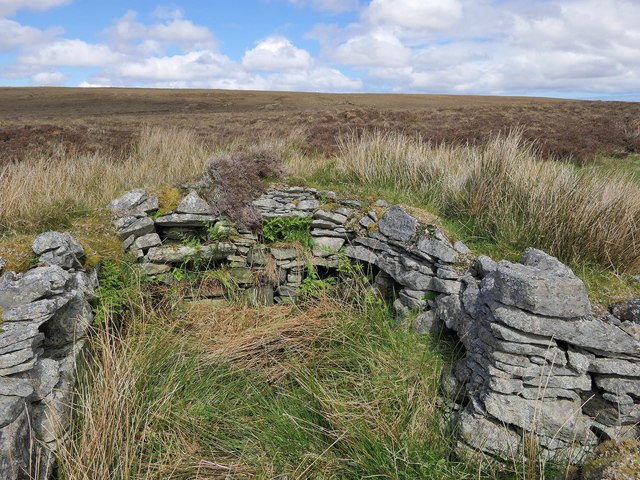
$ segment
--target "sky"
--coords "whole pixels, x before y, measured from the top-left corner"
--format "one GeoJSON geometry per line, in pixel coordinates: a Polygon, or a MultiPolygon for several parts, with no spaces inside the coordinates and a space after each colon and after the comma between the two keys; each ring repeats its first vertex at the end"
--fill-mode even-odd
{"type": "Polygon", "coordinates": [[[203,88],[337,92],[369,92],[547,96],[570,98],[628,100],[640,101],[640,0],[283,0],[185,1],[0,0],[0,86],[45,86],[203,88]]]}

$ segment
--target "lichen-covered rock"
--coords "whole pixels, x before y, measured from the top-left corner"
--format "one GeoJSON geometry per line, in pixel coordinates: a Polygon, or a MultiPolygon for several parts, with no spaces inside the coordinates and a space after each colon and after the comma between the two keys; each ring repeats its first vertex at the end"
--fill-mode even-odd
{"type": "Polygon", "coordinates": [[[640,478],[640,442],[637,438],[621,442],[609,441],[605,442],[597,447],[592,458],[586,464],[582,472],[582,480],[635,480],[640,478]]]}
{"type": "Polygon", "coordinates": [[[180,203],[176,209],[176,213],[182,214],[186,214],[211,215],[211,208],[207,202],[193,189],[180,203]]]}
{"type": "Polygon", "coordinates": [[[159,208],[157,197],[149,196],[143,189],[134,189],[109,203],[107,208],[115,215],[132,212],[151,213],[159,208]]]}
{"type": "Polygon", "coordinates": [[[408,242],[416,235],[418,223],[417,219],[405,212],[405,210],[398,206],[393,206],[388,208],[380,220],[378,226],[381,233],[391,239],[402,242],[408,242]]]}
{"type": "Polygon", "coordinates": [[[0,278],[0,309],[6,311],[18,306],[26,304],[43,298],[47,298],[62,293],[67,283],[71,278],[69,274],[59,266],[50,266],[48,267],[39,267],[31,270],[20,276],[11,273],[0,278]]]}
{"type": "Polygon", "coordinates": [[[640,297],[614,303],[610,305],[610,311],[613,315],[621,320],[640,324],[640,297]]]}
{"type": "Polygon", "coordinates": [[[74,236],[67,232],[62,233],[51,231],[38,235],[35,239],[32,245],[32,249],[37,256],[40,264],[46,266],[57,265],[65,269],[74,269],[81,268],[86,258],[84,250],[80,243],[74,236]]]}
{"type": "Polygon", "coordinates": [[[574,318],[589,315],[591,311],[591,307],[584,284],[568,269],[553,268],[551,271],[537,267],[500,261],[495,272],[493,294],[495,299],[499,302],[526,310],[530,312],[551,317],[574,318]]]}
{"type": "Polygon", "coordinates": [[[209,214],[176,213],[163,215],[155,219],[156,226],[165,227],[204,227],[209,224],[213,224],[218,218],[209,214]]]}

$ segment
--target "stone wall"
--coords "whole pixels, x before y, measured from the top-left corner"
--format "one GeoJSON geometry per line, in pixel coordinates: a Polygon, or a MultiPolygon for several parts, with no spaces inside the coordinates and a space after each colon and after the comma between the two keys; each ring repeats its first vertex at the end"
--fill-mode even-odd
{"type": "Polygon", "coordinates": [[[640,418],[640,331],[637,300],[613,308],[611,313],[595,315],[582,282],[563,263],[539,250],[528,249],[518,264],[473,256],[464,243],[452,243],[435,225],[424,222],[405,208],[379,201],[365,208],[361,201],[339,199],[335,193],[306,188],[275,186],[252,204],[263,218],[286,217],[310,217],[314,246],[310,260],[294,248],[264,246],[254,232],[234,230],[230,224],[209,215],[209,207],[196,191],[191,191],[175,211],[154,218],[148,214],[157,208],[157,200],[138,189],[111,203],[114,223],[127,249],[140,259],[142,269],[152,275],[161,274],[196,257],[230,268],[236,281],[264,303],[293,301],[309,268],[335,269],[345,257],[365,264],[374,277],[375,288],[392,302],[399,318],[411,318],[416,331],[424,333],[442,330],[455,333],[465,348],[465,355],[443,379],[443,389],[452,404],[447,427],[456,432],[459,451],[476,450],[503,459],[520,458],[522,449],[533,442],[544,456],[565,455],[575,460],[603,440],[637,437],[640,418]],[[229,237],[223,241],[210,241],[199,247],[181,245],[180,238],[203,229],[228,229],[229,237]],[[270,264],[277,276],[264,275],[270,264]]]}
{"type": "Polygon", "coordinates": [[[37,237],[32,246],[38,265],[24,274],[7,273],[0,277],[0,399],[0,476],[3,480],[28,479],[46,479],[51,475],[54,464],[54,452],[68,425],[75,378],[75,365],[83,346],[86,332],[93,319],[89,302],[95,298],[94,290],[97,285],[96,271],[88,273],[83,270],[84,251],[75,238],[66,233],[48,232],[37,237]]]}
{"type": "MultiPolygon", "coordinates": [[[[314,245],[311,254],[285,244],[265,245],[257,232],[246,231],[210,214],[211,209],[195,189],[188,192],[175,211],[159,214],[158,199],[137,189],[110,203],[114,228],[127,251],[138,259],[141,270],[159,281],[177,269],[224,267],[249,302],[264,304],[294,302],[310,270],[331,274],[347,259],[362,263],[372,276],[375,290],[392,302],[399,319],[410,320],[417,333],[455,334],[465,349],[464,355],[443,378],[443,393],[450,401],[444,428],[456,433],[458,452],[479,451],[501,459],[521,458],[521,451],[534,445],[546,456],[570,456],[575,460],[605,439],[637,438],[640,418],[640,325],[638,300],[613,305],[610,312],[594,313],[584,286],[568,267],[541,251],[529,248],[518,263],[475,257],[463,243],[453,242],[421,212],[379,201],[372,204],[340,198],[333,192],[298,187],[274,186],[251,205],[265,219],[280,217],[307,217],[314,245]]],[[[39,265],[23,274],[8,273],[0,278],[0,307],[3,319],[0,336],[0,478],[24,478],[38,469],[44,479],[52,467],[52,454],[68,423],[68,407],[74,382],[74,366],[92,318],[89,302],[94,298],[96,276],[83,271],[84,252],[76,240],[68,234],[49,232],[38,237],[32,246],[39,265]]],[[[226,293],[221,288],[199,289],[200,298],[221,299],[226,293]]]]}

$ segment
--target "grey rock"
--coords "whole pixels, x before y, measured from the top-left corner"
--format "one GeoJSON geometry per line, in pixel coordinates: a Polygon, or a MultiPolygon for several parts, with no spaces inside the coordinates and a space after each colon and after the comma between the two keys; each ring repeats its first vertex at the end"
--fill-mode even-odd
{"type": "Polygon", "coordinates": [[[314,219],[326,221],[331,223],[335,225],[343,225],[347,220],[347,216],[334,212],[327,212],[321,209],[315,211],[313,215],[314,219]]]}
{"type": "Polygon", "coordinates": [[[180,203],[176,209],[176,213],[183,214],[211,215],[211,209],[208,203],[193,189],[180,203]]]}
{"type": "Polygon", "coordinates": [[[204,227],[208,224],[212,224],[218,219],[214,215],[207,214],[172,213],[174,214],[169,214],[158,217],[155,221],[156,225],[163,227],[204,227]]]}
{"type": "Polygon", "coordinates": [[[21,396],[0,394],[0,428],[4,427],[16,420],[25,407],[25,400],[21,396]]]}
{"type": "Polygon", "coordinates": [[[98,271],[96,267],[95,269],[88,273],[84,272],[75,272],[70,283],[70,289],[78,291],[85,297],[87,301],[92,302],[98,299],[96,292],[98,286],[98,271]]]}
{"type": "Polygon", "coordinates": [[[170,271],[172,267],[168,264],[146,263],[142,263],[140,266],[141,272],[147,275],[151,276],[160,275],[166,273],[170,271]]]}
{"type": "MultiPolygon", "coordinates": [[[[11,343],[1,348],[0,349],[0,355],[2,355],[24,349],[29,349],[35,352],[39,348],[42,343],[44,339],[44,334],[40,333],[36,333],[28,337],[28,338],[11,343]]],[[[7,325],[3,326],[4,334],[8,333],[6,332],[6,326],[7,325]]],[[[14,324],[13,327],[17,326],[22,327],[22,325],[18,324],[14,324]]],[[[3,339],[7,338],[7,335],[3,335],[3,339]]],[[[26,331],[27,329],[23,327],[22,330],[26,331]]],[[[33,330],[30,332],[33,333],[33,330]]]]}
{"type": "Polygon", "coordinates": [[[389,205],[385,200],[379,199],[374,202],[374,205],[378,207],[385,208],[389,206],[389,205]]]}
{"type": "Polygon", "coordinates": [[[592,387],[592,382],[590,376],[586,375],[574,376],[544,374],[536,377],[525,378],[523,381],[524,385],[534,387],[540,390],[541,394],[547,389],[559,389],[575,391],[575,390],[586,391],[590,391],[592,387]]]}
{"type": "Polygon", "coordinates": [[[346,199],[348,200],[340,200],[338,203],[349,208],[358,209],[362,208],[362,204],[360,201],[356,200],[346,199]]]}
{"type": "Polygon", "coordinates": [[[640,378],[634,377],[625,377],[614,375],[594,375],[594,381],[597,386],[602,389],[617,395],[627,395],[631,394],[634,398],[640,397],[640,378]]]}
{"type": "Polygon", "coordinates": [[[38,340],[33,338],[40,335],[39,327],[49,319],[47,317],[30,322],[4,323],[3,322],[2,327],[3,332],[0,335],[0,348],[4,352],[8,352],[27,347],[22,347],[18,348],[17,346],[32,339],[35,343],[38,340]]]}
{"type": "Polygon", "coordinates": [[[475,259],[472,265],[471,269],[471,273],[476,277],[481,279],[491,273],[495,272],[497,268],[497,264],[494,260],[487,256],[481,255],[475,259]]]}
{"type": "Polygon", "coordinates": [[[453,246],[456,251],[460,254],[464,255],[468,255],[472,253],[470,249],[461,241],[456,241],[453,246]]]}
{"type": "Polygon", "coordinates": [[[490,328],[493,334],[498,338],[510,342],[529,344],[535,344],[547,347],[554,347],[558,344],[549,336],[539,335],[532,333],[528,333],[502,325],[500,323],[492,322],[490,324],[490,328]]]}
{"type": "Polygon", "coordinates": [[[417,311],[421,310],[425,310],[428,306],[427,302],[424,299],[424,293],[421,297],[416,297],[409,293],[414,291],[402,288],[399,293],[398,297],[402,304],[411,310],[417,311]]]}
{"type": "Polygon", "coordinates": [[[333,223],[325,220],[316,220],[318,219],[311,221],[311,228],[314,229],[327,229],[331,230],[335,228],[336,224],[333,223]]]}
{"type": "Polygon", "coordinates": [[[158,209],[158,201],[157,197],[149,197],[143,189],[135,189],[110,202],[107,208],[114,214],[118,214],[124,212],[140,212],[149,213],[158,209]]]}
{"type": "Polygon", "coordinates": [[[297,206],[297,209],[306,211],[310,211],[316,209],[320,206],[320,202],[318,200],[312,199],[314,200],[304,200],[299,202],[297,206]]]}
{"type": "Polygon", "coordinates": [[[91,307],[83,295],[78,292],[73,291],[66,294],[67,300],[62,308],[56,311],[53,317],[42,326],[41,329],[45,335],[44,347],[48,349],[66,349],[75,342],[86,336],[87,331],[93,320],[93,316],[91,307]]]}
{"type": "Polygon", "coordinates": [[[533,248],[529,248],[524,251],[520,261],[522,265],[528,266],[544,270],[558,276],[574,276],[574,275],[570,268],[562,263],[556,258],[540,250],[533,248]]]}
{"type": "Polygon", "coordinates": [[[38,401],[51,394],[51,393],[58,383],[60,379],[60,365],[58,361],[48,358],[41,358],[36,363],[31,371],[20,374],[21,378],[28,380],[29,384],[32,388],[33,395],[31,401],[38,401]]]}
{"type": "Polygon", "coordinates": [[[297,288],[287,285],[282,285],[278,287],[278,295],[279,295],[283,297],[296,297],[297,293],[297,288]]]}
{"type": "Polygon", "coordinates": [[[609,308],[610,312],[616,317],[623,321],[632,322],[640,324],[640,297],[639,297],[611,304],[609,308]]]}
{"type": "Polygon", "coordinates": [[[586,357],[588,362],[587,369],[589,372],[603,374],[611,374],[625,376],[640,377],[640,363],[633,362],[621,359],[596,357],[593,355],[586,357]]]}
{"type": "Polygon", "coordinates": [[[441,268],[437,268],[436,275],[439,278],[447,280],[456,280],[460,278],[460,274],[454,270],[452,269],[440,267],[441,268]]]}
{"type": "Polygon", "coordinates": [[[135,238],[149,234],[155,232],[155,228],[154,221],[147,217],[141,217],[134,220],[119,230],[117,226],[116,227],[118,236],[122,239],[125,239],[133,235],[135,238]]]}
{"type": "Polygon", "coordinates": [[[414,237],[417,231],[418,220],[404,211],[400,206],[389,207],[380,220],[378,226],[381,233],[391,239],[402,242],[408,242],[414,237]]]}
{"type": "Polygon", "coordinates": [[[221,242],[209,245],[204,245],[198,248],[182,245],[165,245],[151,248],[148,252],[146,257],[149,263],[164,264],[180,264],[198,258],[206,260],[222,260],[235,253],[236,249],[232,243],[224,242],[221,242]]]}
{"type": "Polygon", "coordinates": [[[334,210],[334,213],[342,215],[348,218],[352,216],[354,214],[354,210],[346,207],[339,207],[334,210]]]}
{"type": "Polygon", "coordinates": [[[573,318],[584,316],[590,314],[591,306],[583,283],[571,273],[564,272],[558,267],[551,271],[505,261],[500,261],[495,274],[493,293],[495,299],[504,304],[518,307],[531,312],[552,317],[573,318]]]}
{"type": "Polygon", "coordinates": [[[341,238],[331,237],[315,237],[314,240],[314,246],[312,250],[313,255],[317,257],[327,257],[331,255],[340,250],[344,244],[345,240],[341,238]]]}
{"type": "Polygon", "coordinates": [[[510,378],[494,377],[496,376],[490,378],[489,383],[489,388],[494,391],[499,393],[508,394],[518,394],[524,390],[524,386],[521,379],[510,378]]]}
{"type": "Polygon", "coordinates": [[[350,231],[343,230],[342,232],[338,229],[334,230],[326,229],[313,229],[310,234],[314,237],[333,237],[346,239],[350,239],[354,237],[354,233],[350,231]]]}
{"type": "Polygon", "coordinates": [[[0,377],[0,391],[2,396],[9,396],[25,398],[30,396],[35,392],[30,382],[21,378],[5,377],[0,377]]]}
{"type": "Polygon", "coordinates": [[[428,311],[418,315],[414,321],[414,329],[417,333],[422,334],[427,334],[436,333],[437,327],[436,314],[432,311],[428,311]]]}
{"type": "Polygon", "coordinates": [[[31,303],[20,305],[3,313],[2,318],[7,322],[22,322],[31,320],[48,319],[60,308],[66,303],[66,299],[58,297],[57,298],[38,300],[31,303]]]}
{"type": "Polygon", "coordinates": [[[424,291],[431,290],[432,282],[434,277],[422,273],[418,271],[407,270],[398,258],[382,252],[378,257],[376,264],[380,269],[392,277],[399,284],[412,290],[420,290],[424,291]]]}
{"type": "Polygon", "coordinates": [[[499,422],[493,421],[480,415],[475,415],[465,410],[460,416],[459,425],[459,434],[462,441],[476,450],[479,450],[507,461],[520,457],[522,448],[522,436],[499,422]]]}
{"type": "Polygon", "coordinates": [[[21,276],[17,276],[10,274],[5,275],[0,278],[0,309],[6,310],[38,300],[62,293],[67,283],[71,279],[70,274],[58,266],[51,266],[47,267],[38,267],[27,272],[21,276]]]}
{"type": "Polygon", "coordinates": [[[573,390],[569,390],[561,388],[554,388],[542,385],[543,387],[537,387],[526,386],[518,392],[518,395],[525,399],[542,401],[545,400],[551,400],[559,398],[567,399],[573,401],[580,401],[581,399],[580,395],[573,390]]]}
{"type": "Polygon", "coordinates": [[[252,205],[257,208],[267,210],[271,210],[279,208],[281,205],[280,203],[270,198],[262,197],[252,202],[252,205]]]}
{"type": "Polygon", "coordinates": [[[521,398],[516,396],[499,394],[491,391],[484,399],[484,405],[488,413],[493,417],[507,424],[514,425],[527,431],[535,431],[538,436],[555,437],[566,442],[583,441],[590,436],[589,423],[581,414],[581,406],[579,402],[563,399],[558,399],[553,401],[521,398]]]}
{"type": "Polygon", "coordinates": [[[256,282],[252,272],[250,268],[233,268],[229,270],[231,278],[236,284],[241,285],[252,285],[256,282]]]}
{"type": "Polygon", "coordinates": [[[359,221],[359,223],[362,227],[366,229],[367,228],[376,223],[375,222],[375,221],[368,216],[363,216],[359,221]]]}
{"type": "Polygon", "coordinates": [[[23,363],[9,367],[5,368],[0,368],[0,376],[7,376],[22,372],[28,371],[32,369],[35,365],[37,361],[37,355],[41,354],[44,351],[41,349],[35,352],[34,352],[36,356],[23,363]]]}
{"type": "Polygon", "coordinates": [[[262,249],[258,248],[252,248],[247,255],[247,261],[249,265],[254,266],[263,266],[267,265],[268,261],[268,255],[266,251],[262,249]]]}
{"type": "Polygon", "coordinates": [[[365,246],[371,249],[379,251],[383,251],[392,255],[398,255],[399,251],[391,247],[386,243],[378,239],[366,237],[357,237],[352,243],[365,246]]]}
{"type": "Polygon", "coordinates": [[[23,408],[14,421],[0,429],[0,477],[4,480],[26,480],[30,477],[24,472],[30,472],[30,463],[32,456],[30,446],[31,441],[30,428],[30,421],[27,409],[23,408]]]}
{"type": "Polygon", "coordinates": [[[1,276],[8,263],[7,260],[0,256],[0,274],[1,276]]]}
{"type": "Polygon", "coordinates": [[[589,358],[594,356],[592,355],[589,356],[582,353],[578,352],[573,349],[569,348],[567,352],[568,365],[572,368],[579,374],[586,373],[589,369],[591,362],[591,358],[589,358]]]}
{"type": "Polygon", "coordinates": [[[32,245],[32,249],[39,258],[40,265],[57,265],[64,269],[81,268],[86,256],[83,248],[79,242],[74,236],[67,232],[62,233],[58,232],[51,231],[38,235],[35,239],[32,245]]]}
{"type": "Polygon", "coordinates": [[[286,260],[290,260],[298,257],[298,250],[293,248],[289,248],[273,247],[271,249],[271,253],[275,259],[279,261],[286,260]]]}
{"type": "Polygon", "coordinates": [[[458,295],[441,295],[436,300],[435,314],[438,319],[446,325],[446,327],[458,331],[459,323],[462,320],[464,313],[462,309],[462,303],[458,295]]]}
{"type": "Polygon", "coordinates": [[[25,349],[14,351],[0,356],[0,369],[8,369],[27,362],[33,358],[40,350],[35,351],[31,348],[25,348],[25,349]]]}
{"type": "Polygon", "coordinates": [[[148,251],[148,249],[161,245],[161,239],[157,233],[151,233],[146,235],[136,238],[132,246],[133,249],[140,250],[144,252],[148,251]]]}
{"type": "Polygon", "coordinates": [[[435,277],[432,277],[429,289],[433,291],[448,294],[458,294],[461,290],[462,285],[459,281],[455,280],[447,280],[435,277]]]}
{"type": "Polygon", "coordinates": [[[332,201],[338,200],[337,199],[337,194],[333,191],[326,190],[322,190],[317,192],[319,197],[332,201]]]}
{"type": "Polygon", "coordinates": [[[585,317],[569,321],[555,318],[539,316],[511,307],[492,302],[490,309],[497,320],[513,328],[521,331],[554,338],[578,347],[598,349],[616,353],[624,353],[634,355],[640,354],[640,343],[621,329],[613,325],[605,323],[594,317],[585,317]]]}
{"type": "Polygon", "coordinates": [[[458,253],[447,243],[435,238],[429,238],[423,237],[418,242],[417,246],[418,250],[430,256],[438,259],[446,263],[454,263],[458,257],[458,253]]]}

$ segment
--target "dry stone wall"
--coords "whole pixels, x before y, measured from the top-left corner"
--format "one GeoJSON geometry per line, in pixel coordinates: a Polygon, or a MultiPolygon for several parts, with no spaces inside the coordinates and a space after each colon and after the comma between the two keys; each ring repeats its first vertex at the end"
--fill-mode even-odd
{"type": "Polygon", "coordinates": [[[32,247],[38,265],[24,274],[9,272],[0,277],[0,395],[0,478],[8,480],[49,478],[53,470],[57,442],[62,438],[68,425],[76,371],[75,366],[85,341],[86,331],[94,319],[89,302],[94,299],[97,282],[96,271],[86,272],[83,267],[85,256],[83,248],[76,239],[67,233],[48,232],[36,237],[32,247]]]}
{"type": "Polygon", "coordinates": [[[157,209],[157,200],[138,189],[111,203],[115,226],[127,249],[140,259],[142,271],[157,276],[198,256],[217,265],[228,265],[236,281],[250,293],[249,298],[265,303],[294,301],[299,288],[310,268],[336,269],[345,258],[364,263],[374,277],[376,291],[391,300],[399,318],[411,318],[417,333],[453,332],[465,348],[465,355],[443,379],[443,390],[451,404],[445,427],[456,433],[459,452],[479,451],[501,459],[521,458],[522,449],[535,444],[543,456],[578,459],[604,439],[637,438],[640,419],[640,320],[638,299],[612,306],[611,313],[595,315],[583,284],[568,267],[540,250],[527,249],[518,264],[505,261],[497,263],[484,255],[476,258],[462,242],[452,243],[435,225],[423,223],[405,208],[379,201],[365,209],[361,201],[341,199],[333,192],[297,187],[274,186],[251,205],[266,219],[281,217],[309,217],[314,246],[310,260],[295,248],[263,246],[255,232],[235,230],[227,221],[211,217],[209,207],[196,191],[190,191],[176,211],[152,218],[149,213],[157,209]],[[197,247],[180,244],[180,239],[201,229],[228,232],[228,238],[197,247]],[[276,275],[263,275],[270,268],[276,275]]]}

